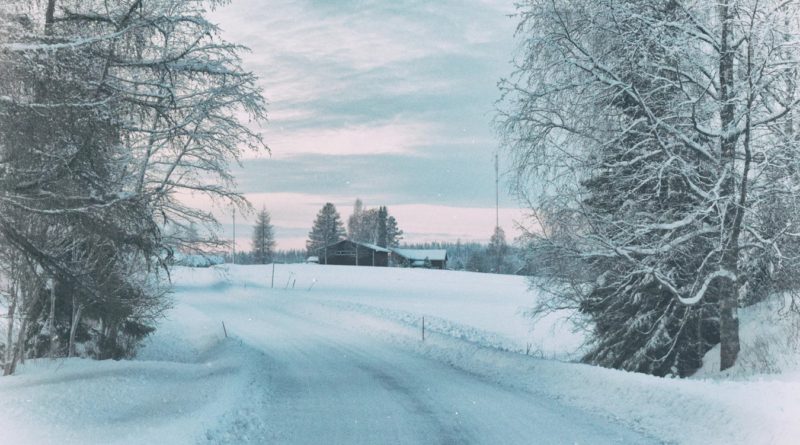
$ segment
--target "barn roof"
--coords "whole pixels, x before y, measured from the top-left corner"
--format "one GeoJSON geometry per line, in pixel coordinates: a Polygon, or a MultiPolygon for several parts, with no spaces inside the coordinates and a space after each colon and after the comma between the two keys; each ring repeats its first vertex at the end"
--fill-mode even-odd
{"type": "Polygon", "coordinates": [[[374,244],[369,243],[355,242],[353,243],[358,244],[364,247],[380,252],[385,252],[389,253],[392,251],[388,249],[374,244]]]}
{"type": "Polygon", "coordinates": [[[384,252],[388,253],[391,252],[390,250],[373,244],[353,241],[348,239],[345,239],[317,249],[318,252],[324,249],[329,248],[338,244],[347,242],[348,243],[356,244],[362,247],[373,250],[377,252],[384,252]]]}
{"type": "Polygon", "coordinates": [[[445,261],[447,258],[447,251],[444,249],[404,249],[396,248],[391,251],[411,261],[424,261],[426,258],[431,261],[445,261]]]}

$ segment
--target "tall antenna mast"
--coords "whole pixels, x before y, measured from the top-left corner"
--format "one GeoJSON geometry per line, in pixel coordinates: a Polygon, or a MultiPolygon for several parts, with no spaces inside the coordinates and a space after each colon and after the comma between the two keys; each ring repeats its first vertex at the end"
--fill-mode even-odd
{"type": "Polygon", "coordinates": [[[499,227],[499,158],[498,153],[495,153],[495,168],[496,202],[496,227],[499,227]]]}

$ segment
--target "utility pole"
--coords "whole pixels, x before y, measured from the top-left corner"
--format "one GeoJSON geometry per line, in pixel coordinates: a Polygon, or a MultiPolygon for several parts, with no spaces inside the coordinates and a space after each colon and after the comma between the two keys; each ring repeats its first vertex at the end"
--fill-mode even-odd
{"type": "Polygon", "coordinates": [[[499,227],[499,158],[498,153],[495,153],[495,172],[496,194],[496,227],[499,227]]]}
{"type": "Polygon", "coordinates": [[[236,222],[236,211],[235,207],[232,208],[233,224],[233,234],[232,255],[232,261],[235,266],[236,263],[236,232],[235,228],[236,222]]]}

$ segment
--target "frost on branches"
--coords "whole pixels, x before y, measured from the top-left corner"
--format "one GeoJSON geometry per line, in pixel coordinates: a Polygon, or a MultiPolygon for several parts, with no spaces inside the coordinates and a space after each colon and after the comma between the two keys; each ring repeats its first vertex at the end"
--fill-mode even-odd
{"type": "Polygon", "coordinates": [[[499,123],[516,170],[516,190],[529,201],[536,227],[529,232],[530,255],[545,259],[547,275],[536,280],[554,296],[536,309],[539,314],[565,306],[577,309],[595,332],[586,362],[659,375],[689,375],[700,366],[702,357],[715,343],[721,343],[721,368],[733,366],[739,349],[737,308],[779,290],[793,290],[798,251],[798,134],[797,86],[800,51],[798,1],[599,1],[591,2],[529,0],[520,6],[521,22],[517,32],[522,44],[515,75],[504,82],[499,123]]]}
{"type": "Polygon", "coordinates": [[[253,75],[242,70],[238,54],[243,49],[220,39],[217,28],[204,18],[205,9],[219,2],[172,0],[50,0],[43,2],[11,0],[0,5],[0,269],[8,321],[1,359],[6,374],[13,373],[17,363],[27,357],[86,355],[104,359],[131,356],[138,341],[149,333],[168,302],[159,275],[172,247],[161,233],[165,225],[215,224],[211,216],[180,204],[177,196],[188,191],[245,205],[242,197],[230,191],[229,163],[236,160],[242,148],[266,149],[259,136],[242,124],[241,117],[260,119],[265,116],[264,103],[253,75]]]}

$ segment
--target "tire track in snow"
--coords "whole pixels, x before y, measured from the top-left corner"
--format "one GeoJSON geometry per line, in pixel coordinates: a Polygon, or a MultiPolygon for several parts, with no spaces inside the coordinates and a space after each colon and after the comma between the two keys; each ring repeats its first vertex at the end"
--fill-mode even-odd
{"type": "Polygon", "coordinates": [[[375,381],[399,398],[400,403],[406,408],[407,412],[419,418],[421,422],[428,424],[432,430],[436,432],[435,439],[427,436],[424,443],[448,445],[467,445],[474,442],[462,428],[442,420],[436,411],[410,388],[402,384],[399,380],[382,369],[377,367],[361,364],[359,368],[372,375],[375,381]]]}

